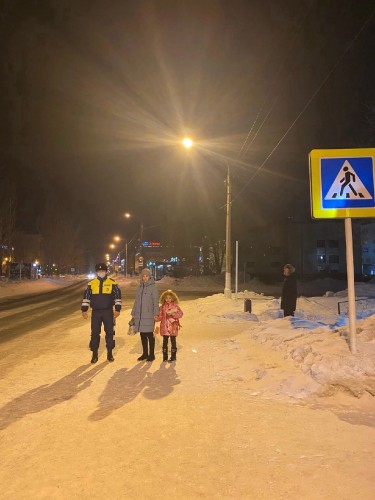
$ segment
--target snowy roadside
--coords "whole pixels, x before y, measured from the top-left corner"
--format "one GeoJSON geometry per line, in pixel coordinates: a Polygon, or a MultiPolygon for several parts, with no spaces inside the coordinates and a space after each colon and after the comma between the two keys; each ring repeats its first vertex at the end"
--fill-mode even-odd
{"type": "Polygon", "coordinates": [[[0,298],[5,298],[17,296],[42,293],[69,286],[85,278],[81,276],[71,276],[64,278],[43,278],[36,280],[0,280],[0,298]]]}
{"type": "MultiPolygon", "coordinates": [[[[337,314],[337,303],[345,299],[345,292],[319,297],[310,298],[300,297],[297,303],[296,318],[282,318],[278,300],[272,297],[267,297],[251,292],[238,293],[238,302],[233,301],[230,308],[224,305],[226,300],[222,294],[197,300],[200,315],[206,313],[210,323],[223,323],[244,322],[245,331],[251,338],[275,351],[283,352],[285,359],[290,358],[304,375],[308,375],[316,384],[307,389],[301,386],[293,388],[293,394],[305,398],[311,395],[330,396],[342,390],[353,396],[375,395],[375,313],[363,319],[357,320],[357,344],[358,352],[355,356],[350,353],[348,342],[348,326],[339,326],[343,318],[337,314]],[[253,310],[251,314],[243,312],[243,298],[251,298],[253,310]],[[215,310],[215,314],[210,313],[215,310]]],[[[366,285],[360,284],[356,293],[369,298],[374,295],[374,284],[366,285]]],[[[306,384],[301,378],[300,384],[306,384]]]]}

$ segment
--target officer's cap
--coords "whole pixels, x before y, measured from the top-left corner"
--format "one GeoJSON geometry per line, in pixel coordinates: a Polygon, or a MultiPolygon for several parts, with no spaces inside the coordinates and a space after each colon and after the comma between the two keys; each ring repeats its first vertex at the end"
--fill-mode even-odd
{"type": "Polygon", "coordinates": [[[100,270],[107,272],[108,270],[108,268],[106,264],[104,263],[98,263],[97,265],[96,263],[95,270],[98,271],[102,271],[100,270]]]}

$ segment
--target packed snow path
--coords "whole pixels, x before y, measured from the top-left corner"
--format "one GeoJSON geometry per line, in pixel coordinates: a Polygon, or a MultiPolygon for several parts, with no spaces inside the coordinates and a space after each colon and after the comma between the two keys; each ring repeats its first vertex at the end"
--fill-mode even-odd
{"type": "MultiPolygon", "coordinates": [[[[103,346],[98,363],[91,366],[88,348],[89,324],[80,317],[79,308],[63,317],[52,306],[49,310],[50,322],[35,329],[35,316],[30,333],[9,338],[0,344],[0,430],[1,434],[0,499],[103,499],[194,498],[267,499],[373,499],[375,466],[375,431],[365,416],[350,421],[343,407],[314,409],[310,406],[286,400],[276,388],[304,376],[291,360],[251,339],[242,323],[212,324],[204,314],[197,314],[197,301],[183,301],[181,307],[185,311],[178,343],[177,364],[161,363],[161,341],[157,338],[156,360],[152,363],[136,362],[140,352],[139,336],[127,337],[128,308],[119,318],[116,337],[115,363],[107,363],[103,346]]],[[[306,375],[306,385],[312,382],[306,375]]]]}

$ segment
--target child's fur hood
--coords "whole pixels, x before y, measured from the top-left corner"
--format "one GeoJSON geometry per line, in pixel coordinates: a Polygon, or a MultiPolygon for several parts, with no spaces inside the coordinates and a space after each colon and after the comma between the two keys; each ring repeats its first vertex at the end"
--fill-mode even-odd
{"type": "Polygon", "coordinates": [[[171,296],[174,302],[178,304],[179,302],[178,295],[177,297],[176,293],[171,290],[167,290],[163,292],[160,297],[160,303],[163,304],[166,296],[171,296]]]}

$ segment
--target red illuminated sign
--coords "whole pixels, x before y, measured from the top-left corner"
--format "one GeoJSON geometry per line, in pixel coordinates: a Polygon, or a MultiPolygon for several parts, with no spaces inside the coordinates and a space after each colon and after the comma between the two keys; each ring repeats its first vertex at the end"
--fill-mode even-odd
{"type": "Polygon", "coordinates": [[[144,241],[143,243],[143,247],[160,247],[161,245],[162,244],[158,241],[144,241]]]}

